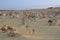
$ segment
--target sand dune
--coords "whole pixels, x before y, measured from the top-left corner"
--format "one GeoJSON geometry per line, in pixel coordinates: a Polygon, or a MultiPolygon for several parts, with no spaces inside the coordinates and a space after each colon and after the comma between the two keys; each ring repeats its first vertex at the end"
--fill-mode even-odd
{"type": "Polygon", "coordinates": [[[38,39],[43,39],[44,37],[32,35],[27,34],[23,34],[20,36],[27,38],[38,39]]]}

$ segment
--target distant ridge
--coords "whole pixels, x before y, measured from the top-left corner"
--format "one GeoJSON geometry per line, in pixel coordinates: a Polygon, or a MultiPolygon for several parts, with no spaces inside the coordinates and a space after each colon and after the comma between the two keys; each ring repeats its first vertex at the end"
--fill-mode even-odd
{"type": "MultiPolygon", "coordinates": [[[[49,8],[45,8],[33,9],[22,9],[25,10],[38,10],[49,9],[60,9],[60,7],[47,7],[49,8]]],[[[0,11],[17,11],[15,10],[1,10],[0,8],[0,11]]],[[[18,11],[19,11],[19,10],[18,9],[18,11]]]]}

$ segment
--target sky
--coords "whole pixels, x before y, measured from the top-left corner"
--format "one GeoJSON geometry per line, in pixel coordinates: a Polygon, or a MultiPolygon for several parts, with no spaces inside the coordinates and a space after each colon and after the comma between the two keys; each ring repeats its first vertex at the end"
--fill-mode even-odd
{"type": "Polygon", "coordinates": [[[38,9],[51,7],[60,7],[60,0],[0,0],[0,10],[19,10],[32,9],[38,9]]]}

